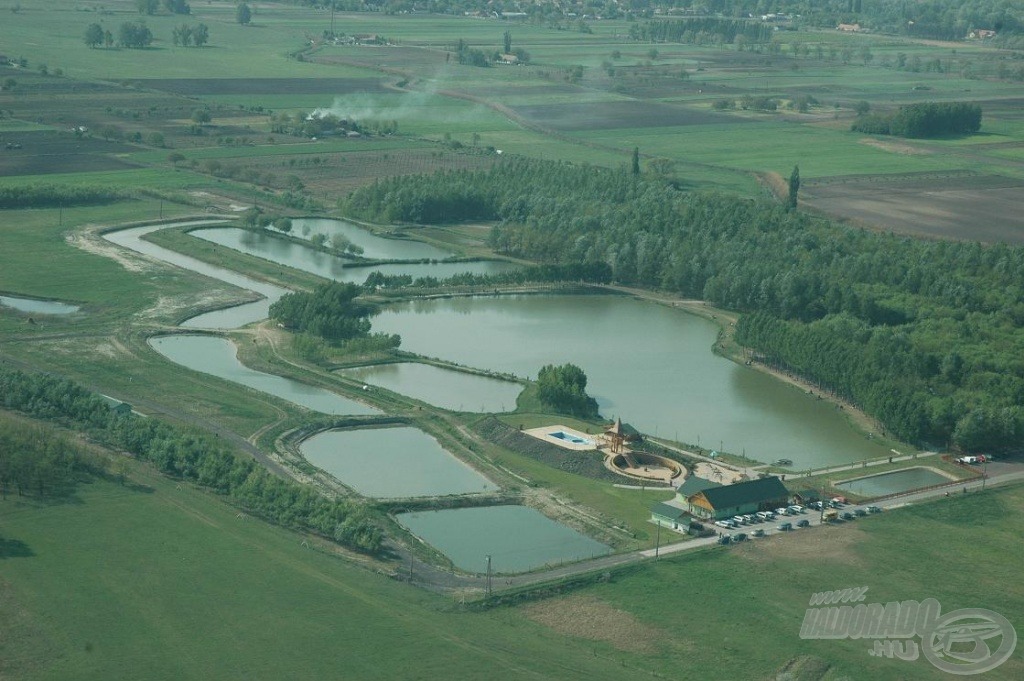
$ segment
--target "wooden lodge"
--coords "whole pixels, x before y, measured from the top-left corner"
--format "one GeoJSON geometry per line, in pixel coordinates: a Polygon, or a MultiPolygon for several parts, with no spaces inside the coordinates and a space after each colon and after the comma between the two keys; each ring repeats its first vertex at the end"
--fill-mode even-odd
{"type": "Polygon", "coordinates": [[[739,515],[754,513],[761,510],[770,510],[788,504],[789,492],[778,477],[772,476],[723,486],[711,487],[687,497],[687,510],[692,514],[701,518],[716,520],[739,515]]]}

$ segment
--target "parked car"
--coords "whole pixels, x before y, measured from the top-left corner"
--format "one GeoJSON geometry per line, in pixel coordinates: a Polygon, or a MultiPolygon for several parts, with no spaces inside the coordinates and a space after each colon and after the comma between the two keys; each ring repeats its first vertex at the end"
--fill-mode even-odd
{"type": "Polygon", "coordinates": [[[718,520],[720,521],[715,521],[715,525],[723,528],[730,529],[733,527],[731,521],[723,520],[718,520]]]}
{"type": "Polygon", "coordinates": [[[754,530],[753,529],[752,536],[755,537],[765,537],[766,533],[764,529],[759,528],[754,530]]]}
{"type": "Polygon", "coordinates": [[[808,527],[810,526],[810,522],[809,520],[805,518],[806,519],[802,519],[797,522],[797,527],[803,528],[808,527]]]}
{"type": "Polygon", "coordinates": [[[794,514],[801,514],[805,512],[805,509],[802,505],[795,504],[788,507],[789,511],[794,514]]]}
{"type": "Polygon", "coordinates": [[[783,522],[778,525],[778,529],[781,531],[789,531],[793,529],[792,527],[792,523],[788,522],[783,522]]]}
{"type": "Polygon", "coordinates": [[[872,505],[873,506],[868,506],[867,509],[868,513],[880,513],[882,512],[882,508],[872,505]]]}
{"type": "Polygon", "coordinates": [[[856,516],[861,517],[865,516],[869,513],[864,509],[860,508],[854,510],[854,512],[856,516]]]}
{"type": "Polygon", "coordinates": [[[808,504],[810,508],[820,511],[824,509],[824,505],[822,501],[813,501],[808,504]]]}
{"type": "Polygon", "coordinates": [[[747,535],[744,533],[736,533],[733,537],[733,541],[735,542],[739,542],[743,541],[747,539],[747,535]]]}
{"type": "Polygon", "coordinates": [[[776,509],[775,510],[775,514],[781,516],[789,515],[790,513],[788,509],[786,508],[781,507],[776,509]]]}
{"type": "Polygon", "coordinates": [[[847,499],[843,496],[835,496],[837,497],[833,497],[832,502],[840,505],[844,505],[848,503],[847,499]]]}
{"type": "Polygon", "coordinates": [[[761,521],[755,515],[749,514],[744,514],[742,517],[745,523],[752,524],[756,523],[761,521]]]}
{"type": "Polygon", "coordinates": [[[852,513],[848,512],[845,512],[841,514],[841,519],[848,521],[853,520],[857,517],[852,513]]]}
{"type": "Polygon", "coordinates": [[[768,521],[774,519],[775,515],[772,511],[760,511],[755,515],[763,521],[768,521]]]}
{"type": "Polygon", "coordinates": [[[743,516],[738,515],[731,518],[732,522],[734,522],[737,527],[746,523],[746,522],[743,516]]]}
{"type": "Polygon", "coordinates": [[[723,535],[718,538],[718,543],[724,545],[730,544],[732,540],[730,535],[723,535]]]}
{"type": "Polygon", "coordinates": [[[824,518],[825,522],[832,522],[837,521],[839,516],[838,511],[834,510],[829,510],[824,513],[824,518]]]}

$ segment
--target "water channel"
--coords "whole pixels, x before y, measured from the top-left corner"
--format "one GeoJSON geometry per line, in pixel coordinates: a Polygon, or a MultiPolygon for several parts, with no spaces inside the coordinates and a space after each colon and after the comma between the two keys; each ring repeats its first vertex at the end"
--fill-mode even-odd
{"type": "Polygon", "coordinates": [[[547,517],[535,509],[522,506],[494,506],[398,514],[395,518],[413,533],[442,552],[461,570],[483,574],[487,569],[487,555],[491,556],[491,568],[493,573],[512,573],[604,555],[610,552],[609,547],[547,517]]]}
{"type": "Polygon", "coordinates": [[[523,387],[517,383],[421,363],[402,362],[344,369],[338,372],[347,377],[402,394],[438,407],[455,411],[486,413],[513,411],[516,407],[516,400],[523,387]]]}
{"type": "Polygon", "coordinates": [[[303,441],[299,448],[307,460],[364,496],[379,498],[397,498],[465,494],[496,491],[497,487],[481,474],[441,447],[437,440],[413,426],[363,429],[332,430],[319,433],[303,441]]]}
{"type": "Polygon", "coordinates": [[[221,330],[230,330],[267,318],[270,304],[286,293],[287,289],[254,279],[224,268],[215,266],[146,241],[142,237],[156,231],[181,225],[162,224],[139,227],[104,233],[104,239],[123,247],[165,262],[253,292],[264,297],[260,300],[194,316],[180,325],[186,328],[221,330]]]}
{"type": "Polygon", "coordinates": [[[56,301],[51,301],[10,296],[0,295],[0,307],[8,307],[22,312],[31,314],[62,315],[70,314],[79,311],[80,307],[75,305],[56,301]]]}
{"type": "Polygon", "coordinates": [[[391,306],[373,320],[374,331],[401,334],[402,349],[474,367],[533,378],[543,365],[571,362],[583,368],[589,378],[588,391],[598,399],[604,417],[620,417],[642,431],[736,453],[767,462],[782,458],[791,459],[795,469],[825,466],[887,455],[888,450],[856,432],[832,405],[769,376],[712,354],[718,328],[708,320],[660,305],[623,296],[538,296],[479,297],[415,301],[391,306]]]}

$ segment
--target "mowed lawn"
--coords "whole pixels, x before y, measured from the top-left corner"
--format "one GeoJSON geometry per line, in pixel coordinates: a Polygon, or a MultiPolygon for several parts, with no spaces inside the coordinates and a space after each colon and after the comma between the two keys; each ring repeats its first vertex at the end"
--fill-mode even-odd
{"type": "MultiPolygon", "coordinates": [[[[1024,588],[1016,578],[1022,555],[1017,518],[1024,509],[1024,486],[968,495],[890,512],[837,527],[809,530],[745,545],[662,559],[601,584],[547,600],[480,613],[462,611],[452,599],[403,585],[330,555],[328,546],[247,517],[207,494],[136,468],[126,488],[103,480],[84,485],[71,503],[45,503],[9,496],[0,506],[0,673],[17,679],[303,679],[575,678],[612,679],[690,675],[723,680],[772,678],[784,668],[800,679],[935,679],[938,672],[925,660],[910,662],[871,657],[865,641],[804,641],[798,637],[804,611],[813,592],[850,587],[869,586],[866,602],[936,598],[945,612],[968,607],[991,608],[1019,627],[1024,619],[1024,588]]],[[[1019,653],[984,679],[1019,679],[1024,673],[1019,653]]]]}
{"type": "Polygon", "coordinates": [[[648,672],[623,668],[619,660],[596,656],[586,643],[559,636],[507,609],[480,613],[458,612],[454,600],[404,585],[326,554],[319,539],[304,547],[301,536],[238,516],[237,510],[204,493],[139,471],[131,475],[139,489],[102,481],[84,485],[74,503],[40,503],[9,496],[0,509],[0,676],[21,679],[504,679],[598,679],[651,678],[648,672]]]}
{"type": "MultiPolygon", "coordinates": [[[[1024,509],[1024,486],[1016,486],[899,509],[834,527],[817,528],[694,555],[669,558],[629,576],[553,601],[550,609],[567,612],[596,600],[646,630],[659,643],[650,650],[650,663],[676,664],[678,672],[700,672],[705,679],[775,679],[774,672],[792,662],[793,679],[909,680],[947,678],[923,658],[910,662],[868,656],[870,640],[800,640],[799,631],[812,593],[868,586],[865,604],[937,598],[944,613],[964,608],[985,608],[1006,616],[1020,634],[1024,629],[1024,586],[1019,578],[1019,566],[1024,559],[1019,520],[1024,509]]],[[[1024,659],[1019,648],[1006,663],[979,679],[1024,679],[1024,659]]],[[[998,648],[999,639],[988,642],[998,648]]]]}

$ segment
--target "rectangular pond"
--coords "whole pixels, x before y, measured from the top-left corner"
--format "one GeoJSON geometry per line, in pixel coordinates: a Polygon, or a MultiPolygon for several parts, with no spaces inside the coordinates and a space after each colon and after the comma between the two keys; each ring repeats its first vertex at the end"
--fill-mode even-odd
{"type": "Polygon", "coordinates": [[[376,365],[340,370],[341,375],[395,392],[448,410],[484,413],[512,411],[516,408],[516,399],[524,387],[517,383],[421,363],[404,362],[376,365]]]}
{"type": "Polygon", "coordinates": [[[610,553],[609,547],[547,517],[535,509],[523,506],[499,506],[404,513],[397,516],[397,520],[414,534],[433,546],[450,559],[459,570],[486,574],[488,554],[493,573],[512,573],[523,572],[546,566],[592,558],[610,553]]]}
{"type": "Polygon", "coordinates": [[[865,497],[876,497],[900,493],[953,481],[954,479],[935,470],[923,467],[916,467],[907,469],[858,478],[837,483],[834,486],[850,493],[865,497]]]}
{"type": "Polygon", "coordinates": [[[307,460],[362,495],[378,498],[398,498],[493,492],[498,488],[480,473],[441,447],[437,440],[412,426],[365,429],[329,430],[314,435],[301,443],[300,450],[307,460]]]}

